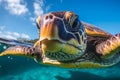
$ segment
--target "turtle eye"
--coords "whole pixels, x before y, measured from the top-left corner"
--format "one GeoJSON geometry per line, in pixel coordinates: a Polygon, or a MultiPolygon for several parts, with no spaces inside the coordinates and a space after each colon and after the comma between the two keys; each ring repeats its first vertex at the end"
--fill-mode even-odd
{"type": "Polygon", "coordinates": [[[78,27],[78,26],[80,23],[78,19],[75,19],[72,26],[70,27],[74,28],[78,27]]]}

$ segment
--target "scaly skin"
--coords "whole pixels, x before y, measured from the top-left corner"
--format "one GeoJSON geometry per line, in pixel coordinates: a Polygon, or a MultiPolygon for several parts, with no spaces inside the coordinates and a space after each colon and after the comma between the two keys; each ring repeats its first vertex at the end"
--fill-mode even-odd
{"type": "Polygon", "coordinates": [[[78,15],[72,12],[68,11],[63,11],[65,12],[52,12],[38,17],[37,20],[37,25],[39,32],[39,40],[35,43],[33,47],[22,46],[18,46],[12,47],[3,52],[0,56],[9,55],[20,55],[29,56],[33,58],[36,58],[37,61],[42,64],[53,65],[61,67],[70,68],[90,68],[107,67],[115,64],[119,62],[120,60],[120,33],[114,36],[94,26],[84,22],[80,22],[78,18],[78,15]]]}

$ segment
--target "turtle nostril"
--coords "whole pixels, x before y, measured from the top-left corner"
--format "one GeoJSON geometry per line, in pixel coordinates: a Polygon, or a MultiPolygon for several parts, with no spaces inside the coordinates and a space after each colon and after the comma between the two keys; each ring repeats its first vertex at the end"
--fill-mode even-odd
{"type": "Polygon", "coordinates": [[[47,15],[45,18],[46,20],[49,19],[53,19],[53,16],[51,15],[47,15]]]}
{"type": "Polygon", "coordinates": [[[45,18],[47,21],[48,17],[48,16],[46,16],[45,18]]]}
{"type": "Polygon", "coordinates": [[[52,19],[54,17],[51,15],[49,15],[49,18],[52,19]]]}

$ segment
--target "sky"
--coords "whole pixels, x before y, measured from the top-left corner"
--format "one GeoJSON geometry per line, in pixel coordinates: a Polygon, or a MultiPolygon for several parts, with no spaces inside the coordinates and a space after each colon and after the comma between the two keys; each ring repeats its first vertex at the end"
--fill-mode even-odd
{"type": "Polygon", "coordinates": [[[38,16],[49,12],[58,11],[72,11],[79,15],[80,20],[94,25],[110,33],[115,34],[120,32],[120,0],[0,0],[0,37],[11,39],[23,38],[28,39],[37,39],[38,37],[38,32],[35,21],[38,16]]]}

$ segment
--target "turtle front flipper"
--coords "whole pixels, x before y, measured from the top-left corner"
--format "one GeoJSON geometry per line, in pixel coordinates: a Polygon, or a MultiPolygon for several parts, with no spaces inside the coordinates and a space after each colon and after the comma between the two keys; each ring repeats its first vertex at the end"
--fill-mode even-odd
{"type": "Polygon", "coordinates": [[[106,41],[101,43],[96,46],[96,52],[100,54],[101,56],[101,58],[106,58],[104,59],[109,58],[110,58],[114,56],[115,54],[120,53],[120,33],[118,34],[114,36],[113,36],[106,41]]]}
{"type": "Polygon", "coordinates": [[[0,56],[13,55],[19,56],[23,56],[35,58],[39,56],[40,58],[41,56],[41,54],[39,53],[41,53],[39,49],[31,47],[25,46],[14,46],[12,47],[11,47],[7,49],[3,52],[0,54],[0,56]]]}

